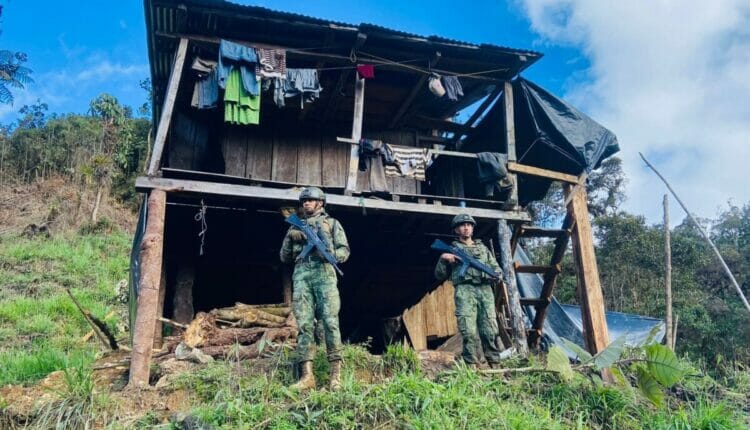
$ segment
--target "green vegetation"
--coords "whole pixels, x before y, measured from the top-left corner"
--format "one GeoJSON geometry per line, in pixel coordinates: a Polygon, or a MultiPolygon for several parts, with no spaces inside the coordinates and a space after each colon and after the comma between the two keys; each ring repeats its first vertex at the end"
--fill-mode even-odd
{"type": "MultiPolygon", "coordinates": [[[[85,343],[80,339],[91,329],[65,292],[65,288],[69,288],[85,308],[102,320],[111,310],[119,310],[124,306],[117,301],[115,288],[119,281],[127,278],[128,254],[131,238],[123,232],[113,231],[105,235],[79,235],[71,234],[48,239],[24,239],[8,236],[0,237],[0,335],[0,385],[35,382],[55,370],[84,367],[92,362],[100,348],[95,339],[85,343]]],[[[116,331],[113,320],[109,320],[111,328],[116,331]]]]}

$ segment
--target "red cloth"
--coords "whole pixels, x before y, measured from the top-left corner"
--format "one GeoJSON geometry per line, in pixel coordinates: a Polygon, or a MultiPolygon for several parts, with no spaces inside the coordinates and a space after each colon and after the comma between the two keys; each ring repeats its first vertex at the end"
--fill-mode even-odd
{"type": "Polygon", "coordinates": [[[359,64],[356,66],[357,72],[358,74],[361,79],[369,79],[374,78],[374,65],[370,64],[359,64]]]}

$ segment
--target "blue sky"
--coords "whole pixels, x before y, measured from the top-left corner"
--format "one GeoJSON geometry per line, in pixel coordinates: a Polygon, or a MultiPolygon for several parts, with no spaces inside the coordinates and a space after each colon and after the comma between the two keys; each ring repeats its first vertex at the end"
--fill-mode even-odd
{"type": "MultiPolygon", "coordinates": [[[[363,1],[239,1],[354,24],[365,22],[425,35],[437,35],[472,42],[483,42],[541,51],[546,55],[523,75],[565,99],[617,134],[621,147],[620,155],[628,180],[626,210],[646,216],[651,222],[659,222],[664,186],[644,166],[637,154],[642,151],[668,177],[691,209],[701,217],[712,217],[729,202],[742,205],[750,201],[750,189],[746,173],[750,152],[750,4],[748,0],[677,0],[609,2],[599,0],[413,1],[393,0],[363,1]]],[[[145,93],[137,83],[149,75],[142,2],[138,0],[93,2],[0,0],[4,4],[0,48],[27,52],[35,83],[16,93],[15,106],[0,106],[0,125],[14,121],[19,108],[40,98],[56,113],[85,112],[91,99],[105,91],[117,97],[122,103],[136,108],[145,101],[145,93]]]]}
{"type": "MultiPolygon", "coordinates": [[[[142,1],[133,0],[116,2],[88,2],[88,6],[71,7],[71,2],[6,0],[0,38],[1,48],[26,52],[29,56],[28,66],[34,71],[33,76],[36,81],[24,92],[19,92],[14,106],[0,109],[0,123],[15,119],[18,108],[39,98],[49,104],[51,112],[85,112],[91,99],[103,92],[111,93],[125,104],[136,107],[145,101],[145,93],[137,84],[149,75],[142,1]]],[[[529,23],[517,5],[493,1],[472,2],[473,6],[459,16],[450,1],[428,2],[408,2],[388,0],[360,2],[306,1],[276,1],[244,2],[323,18],[352,23],[368,22],[424,35],[434,34],[471,42],[483,42],[544,51],[545,57],[525,74],[555,92],[561,92],[567,76],[580,71],[584,59],[576,49],[541,45],[529,27],[529,23]]]]}

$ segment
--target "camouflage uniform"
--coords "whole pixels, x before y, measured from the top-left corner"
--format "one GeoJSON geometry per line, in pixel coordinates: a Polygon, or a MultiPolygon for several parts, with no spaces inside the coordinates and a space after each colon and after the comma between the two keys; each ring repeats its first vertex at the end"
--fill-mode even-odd
{"type": "MultiPolygon", "coordinates": [[[[328,361],[341,360],[341,340],[338,317],[340,305],[336,274],[332,266],[326,262],[315,250],[302,261],[296,262],[293,274],[293,309],[298,327],[297,350],[300,363],[314,359],[314,350],[311,346],[315,343],[315,318],[323,327],[327,351],[328,361]]],[[[344,229],[338,221],[328,215],[322,209],[317,213],[304,219],[315,230],[322,231],[322,236],[330,252],[340,264],[348,259],[350,252],[344,229]]],[[[305,241],[293,241],[288,233],[298,228],[291,226],[283,240],[280,256],[281,262],[290,263],[295,261],[305,245],[305,241]]]]}
{"type": "MultiPolygon", "coordinates": [[[[474,364],[479,363],[478,348],[480,338],[485,356],[489,363],[496,363],[500,361],[500,350],[497,346],[496,339],[499,333],[494,301],[493,282],[488,275],[470,266],[463,277],[458,277],[458,270],[453,270],[457,263],[453,267],[440,258],[435,269],[435,277],[442,282],[450,277],[455,289],[456,314],[459,330],[463,338],[463,358],[468,363],[474,364]]],[[[456,240],[451,245],[461,248],[481,262],[485,263],[497,272],[501,272],[499,265],[489,249],[479,240],[474,239],[474,244],[470,246],[456,240]]]]}

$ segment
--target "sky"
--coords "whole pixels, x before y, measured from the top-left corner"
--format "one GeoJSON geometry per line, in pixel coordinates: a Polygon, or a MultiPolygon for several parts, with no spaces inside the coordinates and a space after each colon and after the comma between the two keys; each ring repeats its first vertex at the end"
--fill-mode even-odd
{"type": "MultiPolygon", "coordinates": [[[[750,183],[745,176],[750,157],[750,0],[636,0],[625,2],[593,0],[478,0],[458,10],[456,1],[328,1],[238,1],[353,24],[367,22],[423,35],[437,35],[477,43],[489,43],[544,52],[544,57],[522,75],[561,97],[616,133],[620,143],[624,169],[628,179],[625,211],[643,215],[654,224],[661,218],[661,199],[666,189],[637,157],[640,150],[660,169],[696,216],[712,218],[730,202],[741,205],[750,201],[750,183]]],[[[52,113],[85,113],[92,98],[107,91],[123,103],[137,109],[147,98],[138,83],[149,74],[142,1],[134,0],[115,2],[27,0],[4,0],[0,39],[0,49],[27,52],[35,82],[17,94],[13,106],[0,106],[0,125],[15,121],[18,109],[39,99],[48,104],[52,113]]],[[[680,221],[675,201],[672,218],[680,221]]]]}

